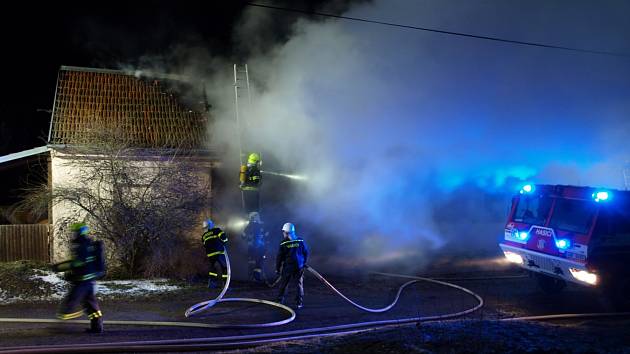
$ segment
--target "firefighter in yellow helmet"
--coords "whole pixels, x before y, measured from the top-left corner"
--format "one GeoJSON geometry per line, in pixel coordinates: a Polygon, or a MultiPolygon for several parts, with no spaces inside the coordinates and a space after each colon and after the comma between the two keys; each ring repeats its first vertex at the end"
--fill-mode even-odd
{"type": "Polygon", "coordinates": [[[249,154],[246,165],[241,165],[239,180],[240,178],[240,187],[243,192],[243,205],[245,213],[258,212],[260,208],[259,188],[262,182],[261,169],[261,159],[258,153],[253,152],[249,154]]]}
{"type": "Polygon", "coordinates": [[[104,275],[105,269],[102,242],[92,240],[89,235],[89,227],[84,223],[75,223],[70,226],[73,236],[71,243],[72,258],[67,261],[53,265],[52,269],[57,272],[66,272],[66,278],[70,283],[70,288],[58,311],[58,318],[65,320],[80,317],[84,311],[90,321],[90,328],[87,332],[96,333],[103,333],[103,327],[102,314],[96,296],[96,290],[95,281],[104,275]],[[76,309],[79,305],[83,306],[83,311],[76,309]]]}

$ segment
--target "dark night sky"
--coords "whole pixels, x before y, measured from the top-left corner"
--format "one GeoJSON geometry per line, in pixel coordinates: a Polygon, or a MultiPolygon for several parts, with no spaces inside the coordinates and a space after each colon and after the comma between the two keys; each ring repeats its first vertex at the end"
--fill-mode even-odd
{"type": "MultiPolygon", "coordinates": [[[[172,1],[133,2],[111,1],[99,7],[81,2],[71,2],[51,4],[36,4],[26,3],[16,4],[10,13],[5,13],[13,21],[4,21],[0,24],[4,39],[3,52],[2,99],[0,103],[0,156],[44,145],[48,134],[50,115],[47,111],[51,109],[53,104],[57,73],[61,65],[112,69],[141,65],[143,58],[169,57],[169,53],[179,46],[205,48],[214,55],[231,58],[241,58],[248,54],[235,49],[233,28],[246,6],[244,1],[188,1],[185,6],[172,1]]],[[[10,201],[16,194],[15,186],[24,185],[23,168],[28,161],[15,161],[2,166],[0,180],[4,186],[3,197],[11,196],[10,201]]],[[[280,42],[287,38],[290,24],[299,16],[285,16],[268,31],[272,37],[264,40],[280,42]]],[[[296,6],[308,10],[320,9],[327,1],[287,1],[274,1],[275,4],[296,6]]]]}
{"type": "MultiPolygon", "coordinates": [[[[140,65],[143,57],[166,55],[176,45],[197,46],[209,49],[213,55],[228,57],[242,56],[247,54],[235,50],[232,39],[234,22],[242,15],[245,1],[188,1],[185,6],[172,1],[154,1],[145,3],[113,1],[98,7],[87,6],[83,3],[63,3],[52,5],[18,4],[7,17],[12,17],[14,21],[3,21],[1,25],[4,34],[2,102],[0,102],[0,125],[2,132],[0,139],[0,156],[45,144],[43,138],[48,134],[49,113],[38,111],[52,108],[57,71],[61,65],[118,69],[122,65],[140,65]]],[[[297,16],[284,16],[269,33],[275,33],[272,40],[281,41],[287,36],[289,25],[297,16]]],[[[274,1],[279,5],[289,5],[309,10],[319,9],[327,1],[274,1]]]]}
{"type": "Polygon", "coordinates": [[[173,43],[199,43],[212,48],[223,55],[230,52],[231,25],[244,7],[237,1],[220,2],[225,5],[197,7],[193,1],[190,6],[182,7],[166,1],[158,1],[146,6],[132,2],[108,2],[105,8],[88,8],[82,3],[60,5],[44,9],[37,5],[37,10],[33,12],[33,4],[13,11],[12,17],[20,20],[13,23],[2,22],[2,31],[6,40],[4,47],[3,99],[0,108],[2,135],[0,143],[0,155],[43,145],[42,137],[47,136],[50,115],[36,109],[50,109],[53,103],[57,72],[61,65],[110,68],[116,69],[121,64],[133,65],[142,55],[155,55],[169,50],[173,43]]]}

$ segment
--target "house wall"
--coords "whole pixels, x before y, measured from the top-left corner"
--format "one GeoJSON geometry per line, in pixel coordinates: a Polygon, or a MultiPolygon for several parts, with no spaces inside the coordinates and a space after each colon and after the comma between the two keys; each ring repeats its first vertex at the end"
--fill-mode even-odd
{"type": "MultiPolygon", "coordinates": [[[[74,204],[65,201],[51,205],[51,212],[49,216],[52,227],[51,234],[51,254],[52,262],[58,262],[67,259],[70,253],[69,246],[70,234],[68,227],[71,223],[83,221],[87,213],[74,204]]],[[[74,155],[54,150],[51,153],[49,176],[49,181],[54,194],[56,189],[62,186],[70,188],[75,185],[90,183],[96,191],[96,183],[79,180],[80,169],[85,169],[85,158],[99,158],[94,156],[87,157],[74,155]]],[[[197,176],[200,182],[212,187],[212,174],[213,163],[209,159],[199,158],[195,163],[195,167],[200,167],[197,176]]],[[[142,161],[135,161],[134,164],[148,175],[155,170],[156,164],[168,162],[142,161]]],[[[208,209],[201,212],[199,216],[199,225],[204,217],[212,216],[211,204],[212,188],[207,191],[208,209]]],[[[197,235],[193,231],[186,235],[197,235]]]]}

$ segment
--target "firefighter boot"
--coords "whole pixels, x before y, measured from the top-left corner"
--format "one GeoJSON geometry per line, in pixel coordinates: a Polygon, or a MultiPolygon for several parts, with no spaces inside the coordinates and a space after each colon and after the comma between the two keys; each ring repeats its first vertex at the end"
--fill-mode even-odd
{"type": "Polygon", "coordinates": [[[90,320],[90,329],[85,331],[89,333],[103,333],[104,329],[103,328],[103,322],[102,317],[97,317],[99,318],[94,318],[90,320]]]}

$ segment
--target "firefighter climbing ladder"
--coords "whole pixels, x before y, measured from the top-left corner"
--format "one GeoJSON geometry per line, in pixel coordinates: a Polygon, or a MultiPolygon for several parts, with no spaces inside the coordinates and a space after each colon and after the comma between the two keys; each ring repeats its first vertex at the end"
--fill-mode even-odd
{"type": "MultiPolygon", "coordinates": [[[[243,143],[248,140],[249,124],[249,120],[248,118],[251,107],[251,99],[249,79],[248,68],[247,64],[234,64],[233,68],[234,76],[234,88],[235,110],[236,126],[238,138],[239,152],[239,162],[242,167],[244,163],[243,143]]],[[[241,204],[244,210],[245,208],[245,196],[243,190],[241,190],[241,204]]]]}

